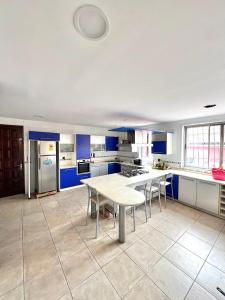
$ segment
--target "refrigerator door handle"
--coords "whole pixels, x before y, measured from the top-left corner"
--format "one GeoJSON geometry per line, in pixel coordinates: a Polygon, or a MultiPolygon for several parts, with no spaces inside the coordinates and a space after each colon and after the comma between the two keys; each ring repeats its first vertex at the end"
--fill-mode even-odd
{"type": "Polygon", "coordinates": [[[39,156],[38,161],[38,168],[40,171],[41,163],[41,158],[39,156]]]}

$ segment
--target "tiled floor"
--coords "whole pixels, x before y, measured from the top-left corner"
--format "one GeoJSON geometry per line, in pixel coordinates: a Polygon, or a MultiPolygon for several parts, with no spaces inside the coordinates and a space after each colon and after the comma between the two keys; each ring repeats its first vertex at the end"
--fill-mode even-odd
{"type": "Polygon", "coordinates": [[[144,210],[141,206],[136,211],[137,225],[134,233],[131,216],[127,216],[127,240],[125,244],[118,243],[118,223],[114,230],[112,220],[101,220],[101,226],[99,238],[95,240],[95,221],[90,218],[87,227],[85,221],[87,198],[87,192],[85,188],[80,188],[60,193],[46,198],[29,200],[22,196],[17,196],[0,199],[0,300],[28,299],[65,300],[73,299],[80,300],[111,300],[124,299],[129,300],[185,299],[190,300],[225,299],[223,295],[217,291],[217,286],[225,291],[225,221],[200,212],[172,201],[168,201],[167,208],[160,213],[157,202],[153,206],[152,218],[145,224],[144,210]]]}

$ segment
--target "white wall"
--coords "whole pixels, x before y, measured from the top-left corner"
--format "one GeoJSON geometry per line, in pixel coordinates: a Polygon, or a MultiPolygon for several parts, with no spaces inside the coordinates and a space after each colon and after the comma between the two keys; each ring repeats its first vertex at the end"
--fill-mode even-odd
{"type": "Polygon", "coordinates": [[[196,124],[199,124],[213,122],[225,122],[225,115],[216,115],[218,116],[205,117],[201,118],[189,119],[180,121],[164,123],[160,123],[149,126],[148,129],[152,129],[165,131],[169,131],[173,132],[173,154],[169,155],[153,155],[153,159],[161,158],[161,159],[173,162],[182,163],[183,147],[183,130],[184,126],[196,124]]]}
{"type": "Polygon", "coordinates": [[[120,133],[108,131],[108,128],[94,127],[74,125],[58,123],[39,121],[25,120],[21,119],[7,118],[0,117],[0,124],[14,125],[23,126],[24,128],[24,151],[25,173],[25,191],[27,194],[27,154],[28,136],[28,132],[31,131],[40,131],[53,132],[71,134],[75,134],[80,133],[94,135],[100,135],[117,136],[122,137],[125,135],[120,133]]]}

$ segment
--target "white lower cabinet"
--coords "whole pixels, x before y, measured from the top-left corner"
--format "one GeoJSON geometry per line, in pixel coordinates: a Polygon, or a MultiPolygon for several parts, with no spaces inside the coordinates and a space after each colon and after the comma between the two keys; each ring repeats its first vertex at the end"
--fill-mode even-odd
{"type": "Polygon", "coordinates": [[[205,181],[198,180],[197,183],[197,199],[196,206],[203,209],[213,213],[218,214],[219,210],[219,184],[205,181]]]}
{"type": "Polygon", "coordinates": [[[181,176],[179,178],[179,200],[190,205],[195,206],[196,204],[196,184],[197,180],[192,178],[181,176]]]}
{"type": "Polygon", "coordinates": [[[109,174],[108,173],[108,164],[104,165],[91,165],[90,169],[91,175],[91,177],[95,177],[105,175],[109,174]]]}

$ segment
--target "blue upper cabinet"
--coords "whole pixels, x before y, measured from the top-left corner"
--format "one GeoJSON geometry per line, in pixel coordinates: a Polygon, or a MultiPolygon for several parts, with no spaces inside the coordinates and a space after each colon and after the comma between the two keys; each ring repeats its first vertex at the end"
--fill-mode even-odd
{"type": "Polygon", "coordinates": [[[152,135],[152,154],[163,154],[165,155],[172,154],[172,137],[173,137],[172,133],[166,132],[154,132],[153,130],[152,135]]]}
{"type": "Polygon", "coordinates": [[[153,141],[152,144],[152,153],[155,154],[167,154],[167,145],[166,141],[153,141]]]}
{"type": "Polygon", "coordinates": [[[118,151],[118,147],[119,139],[118,137],[106,136],[106,151],[118,151]]]}
{"type": "Polygon", "coordinates": [[[90,154],[91,150],[90,143],[90,135],[77,134],[76,137],[76,154],[77,160],[86,159],[90,159],[90,154]]]}

